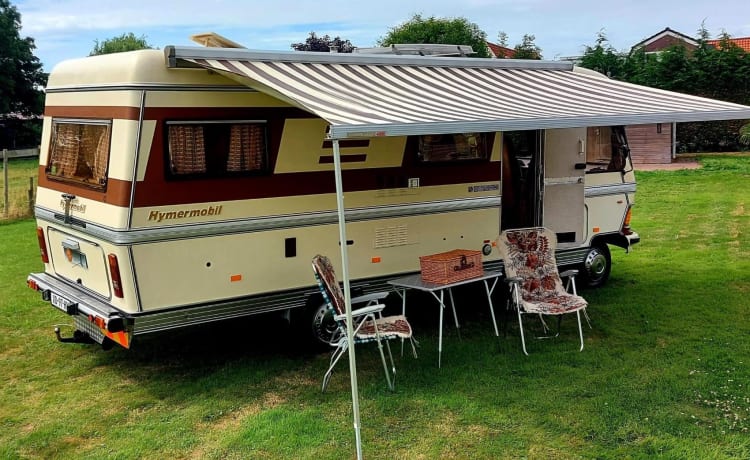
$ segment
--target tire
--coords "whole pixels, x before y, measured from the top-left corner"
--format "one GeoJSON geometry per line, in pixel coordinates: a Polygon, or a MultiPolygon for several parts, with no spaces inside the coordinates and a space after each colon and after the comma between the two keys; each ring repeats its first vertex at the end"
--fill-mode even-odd
{"type": "Polygon", "coordinates": [[[311,338],[315,347],[326,348],[330,348],[330,344],[333,339],[334,333],[338,330],[338,326],[334,320],[331,312],[327,304],[324,303],[311,309],[310,320],[309,325],[311,333],[311,338]]]}
{"type": "Polygon", "coordinates": [[[309,347],[312,351],[326,351],[331,349],[330,343],[337,328],[332,316],[321,296],[317,295],[313,295],[308,298],[305,306],[292,311],[290,321],[290,325],[295,334],[300,340],[300,344],[305,347],[309,347]]]}
{"type": "Polygon", "coordinates": [[[580,277],[582,286],[590,288],[597,288],[603,286],[608,280],[611,270],[611,255],[607,245],[602,243],[599,243],[592,246],[587,253],[583,263],[580,268],[580,277]]]}

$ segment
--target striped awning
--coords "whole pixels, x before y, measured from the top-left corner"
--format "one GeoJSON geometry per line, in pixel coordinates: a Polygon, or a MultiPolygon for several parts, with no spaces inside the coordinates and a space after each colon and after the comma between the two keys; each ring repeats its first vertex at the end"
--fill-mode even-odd
{"type": "Polygon", "coordinates": [[[169,67],[204,67],[220,72],[251,87],[283,99],[330,122],[330,138],[337,138],[518,130],[736,119],[750,118],[750,107],[611,80],[592,72],[574,68],[571,63],[558,62],[405,56],[252,51],[241,49],[170,47],[164,49],[169,67]]]}

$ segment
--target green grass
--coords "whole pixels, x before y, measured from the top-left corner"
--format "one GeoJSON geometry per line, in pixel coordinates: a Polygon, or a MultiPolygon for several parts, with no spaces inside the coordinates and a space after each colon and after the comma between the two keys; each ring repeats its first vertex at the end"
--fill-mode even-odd
{"type": "Polygon", "coordinates": [[[2,158],[0,154],[0,221],[4,220],[28,217],[34,214],[30,211],[29,202],[30,177],[34,179],[34,184],[36,184],[37,171],[39,162],[37,158],[29,159],[13,159],[8,161],[8,197],[9,197],[6,214],[6,205],[4,197],[5,189],[5,175],[3,169],[2,158]]]}
{"type": "MultiPolygon", "coordinates": [[[[420,344],[420,358],[399,357],[396,393],[387,390],[375,347],[362,347],[357,354],[365,458],[750,458],[750,211],[750,157],[706,156],[700,170],[639,172],[637,202],[632,223],[643,239],[629,255],[613,247],[614,268],[609,283],[602,289],[585,291],[593,328],[585,330],[586,348],[579,354],[574,320],[563,321],[562,337],[551,341],[530,341],[528,358],[521,353],[516,324],[510,321],[507,338],[494,338],[484,302],[460,301],[463,340],[446,325],[442,369],[437,369],[436,306],[426,298],[409,310],[420,344]]],[[[0,224],[0,377],[0,458],[212,458],[353,458],[354,448],[347,363],[341,362],[325,395],[318,389],[329,355],[310,353],[290,340],[291,332],[271,317],[138,339],[133,350],[116,349],[106,352],[95,346],[60,344],[54,340],[52,325],[70,322],[25,286],[25,274],[41,268],[32,220],[0,224]]]]}

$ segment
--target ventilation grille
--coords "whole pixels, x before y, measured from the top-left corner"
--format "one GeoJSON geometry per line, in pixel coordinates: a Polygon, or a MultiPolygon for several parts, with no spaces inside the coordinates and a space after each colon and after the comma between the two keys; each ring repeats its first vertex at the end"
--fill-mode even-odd
{"type": "Polygon", "coordinates": [[[375,229],[375,237],[374,248],[383,248],[407,245],[408,243],[408,232],[407,225],[400,225],[398,226],[381,227],[375,229]]]}

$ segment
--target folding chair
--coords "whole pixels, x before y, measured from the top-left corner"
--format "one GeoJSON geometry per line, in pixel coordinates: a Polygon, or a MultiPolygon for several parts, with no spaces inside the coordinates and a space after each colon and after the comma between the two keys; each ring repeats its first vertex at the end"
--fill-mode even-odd
{"type": "Polygon", "coordinates": [[[585,310],[588,304],[586,300],[577,295],[574,277],[578,270],[568,270],[559,275],[555,258],[555,251],[557,242],[556,235],[546,228],[538,227],[507,230],[502,232],[497,241],[497,246],[504,261],[506,280],[510,289],[510,297],[509,302],[517,312],[523,351],[527,356],[522,319],[523,314],[538,314],[546,332],[548,328],[542,316],[553,315],[558,317],[558,334],[562,315],[569,313],[576,313],[580,340],[580,352],[584,346],[581,319],[581,311],[586,315],[585,310]],[[567,287],[563,287],[561,276],[568,279],[567,287]],[[567,292],[572,286],[572,293],[567,292]]]}
{"type": "MultiPolygon", "coordinates": [[[[410,339],[414,356],[417,357],[411,326],[403,315],[383,317],[381,313],[385,305],[375,303],[384,298],[386,293],[375,293],[369,295],[352,298],[352,305],[365,303],[366,306],[352,311],[352,316],[355,344],[371,342],[377,342],[389,389],[393,391],[395,387],[395,367],[390,347],[388,341],[392,339],[410,339]],[[390,361],[390,365],[393,375],[392,379],[387,365],[382,342],[385,342],[390,361]]],[[[316,255],[312,261],[313,270],[321,293],[332,314],[337,326],[330,343],[334,348],[330,361],[330,365],[324,376],[322,387],[322,392],[326,389],[335,366],[348,348],[346,316],[344,295],[336,278],[331,262],[326,256],[316,255]]]]}

